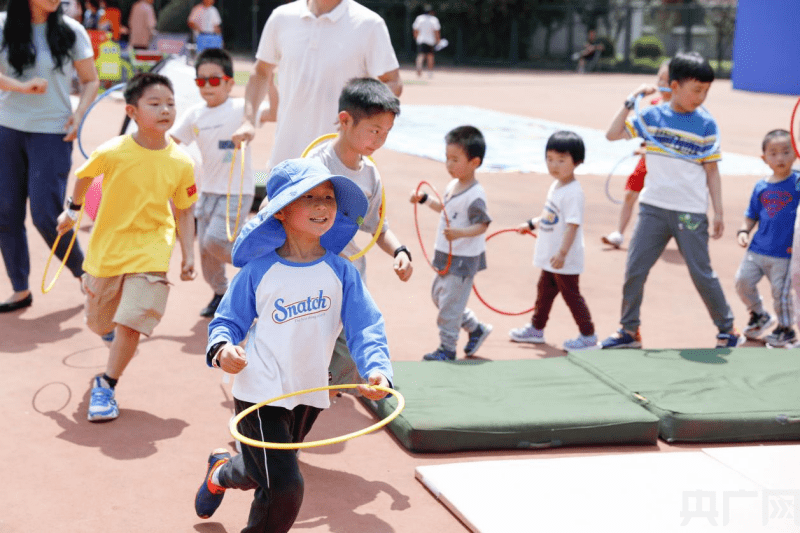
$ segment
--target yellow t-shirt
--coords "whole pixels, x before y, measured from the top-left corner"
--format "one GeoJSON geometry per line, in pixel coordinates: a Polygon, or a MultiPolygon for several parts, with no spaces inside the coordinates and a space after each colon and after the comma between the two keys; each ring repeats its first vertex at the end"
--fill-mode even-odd
{"type": "Polygon", "coordinates": [[[146,149],[137,144],[130,135],[117,137],[101,145],[76,172],[78,178],[93,178],[103,173],[102,197],[83,265],[84,270],[95,277],[110,277],[128,273],[167,271],[175,237],[176,224],[170,205],[170,199],[178,209],[188,209],[197,199],[197,189],[195,185],[192,160],[171,140],[166,148],[159,150],[146,149]]]}

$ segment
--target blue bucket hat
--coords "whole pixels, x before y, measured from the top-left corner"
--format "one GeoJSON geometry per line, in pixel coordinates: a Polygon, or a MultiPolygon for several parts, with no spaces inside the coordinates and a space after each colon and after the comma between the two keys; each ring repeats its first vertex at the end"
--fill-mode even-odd
{"type": "Polygon", "coordinates": [[[232,248],[232,261],[234,266],[241,267],[253,259],[267,255],[282,245],[286,239],[286,234],[282,224],[274,215],[305,193],[329,180],[334,188],[337,204],[337,213],[333,226],[320,238],[320,244],[327,250],[336,254],[340,253],[355,235],[368,208],[368,201],[362,190],[353,182],[344,176],[334,175],[318,160],[307,158],[285,160],[272,169],[267,184],[268,205],[244,225],[232,248]]]}

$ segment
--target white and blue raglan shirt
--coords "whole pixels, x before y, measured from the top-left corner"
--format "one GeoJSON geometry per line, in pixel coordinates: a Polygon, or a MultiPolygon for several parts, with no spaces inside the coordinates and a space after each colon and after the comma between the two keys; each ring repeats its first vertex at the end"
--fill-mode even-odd
{"type": "MultiPolygon", "coordinates": [[[[328,368],[337,338],[343,327],[348,347],[363,378],[377,370],[391,381],[392,373],[383,317],[361,279],[355,267],[346,259],[330,252],[312,263],[296,263],[285,260],[273,251],[245,264],[234,278],[209,326],[209,347],[221,341],[237,344],[247,336],[246,352],[248,364],[235,378],[232,393],[239,400],[256,403],[285,394],[328,385],[328,368]]],[[[269,404],[290,409],[301,404],[324,409],[330,405],[328,390],[292,397],[269,404]]]]}
{"type": "MultiPolygon", "coordinates": [[[[661,149],[650,142],[646,142],[645,155],[647,170],[647,177],[644,188],[640,194],[639,201],[659,208],[687,213],[705,214],[708,210],[708,195],[707,176],[703,164],[722,160],[719,148],[699,160],[683,159],[661,149]]],[[[647,108],[640,115],[650,135],[663,145],[687,156],[706,153],[716,143],[719,132],[714,118],[702,107],[690,113],[679,113],[672,109],[668,102],[647,108]]],[[[625,125],[631,137],[644,137],[636,120],[629,118],[625,125]]]]}

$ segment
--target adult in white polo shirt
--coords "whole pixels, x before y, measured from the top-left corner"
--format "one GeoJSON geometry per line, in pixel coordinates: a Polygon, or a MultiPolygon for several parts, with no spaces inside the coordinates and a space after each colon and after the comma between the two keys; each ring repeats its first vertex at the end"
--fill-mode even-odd
{"type": "Polygon", "coordinates": [[[221,34],[221,17],[216,7],[214,6],[215,0],[202,0],[202,2],[194,7],[191,11],[187,21],[188,26],[192,29],[194,37],[196,42],[198,35],[203,34],[221,34]]]}
{"type": "Polygon", "coordinates": [[[253,139],[257,122],[256,113],[265,95],[269,91],[270,108],[264,119],[278,121],[269,168],[286,159],[299,157],[308,144],[321,135],[335,131],[338,114],[338,98],[346,82],[355,77],[372,77],[384,81],[398,97],[402,91],[399,67],[385,22],[380,16],[353,0],[298,0],[274,9],[262,33],[254,67],[246,88],[245,124],[233,136],[234,143],[253,139]],[[279,73],[276,88],[272,85],[276,68],[279,73]]]}

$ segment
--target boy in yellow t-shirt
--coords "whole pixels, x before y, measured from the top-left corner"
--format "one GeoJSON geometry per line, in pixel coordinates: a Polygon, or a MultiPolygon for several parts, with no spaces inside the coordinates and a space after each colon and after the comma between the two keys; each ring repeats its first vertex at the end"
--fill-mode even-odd
{"type": "Polygon", "coordinates": [[[135,353],[141,334],[149,336],[163,315],[169,290],[166,274],[176,237],[176,219],[182,258],[181,280],[187,281],[195,278],[193,250],[194,220],[191,208],[197,198],[192,161],[166,134],[176,118],[174,95],[170,80],[162,75],[147,73],[134,76],[124,90],[127,115],[137,123],[138,131],[131,135],[119,136],[101,145],[76,172],[78,179],[68,208],[58,218],[58,230],[61,235],[73,226],[92,178],[103,174],[103,196],[89,242],[84,263],[85,312],[87,327],[105,339],[113,338],[105,373],[93,378],[88,420],[95,422],[116,419],[119,415],[114,390],[118,380],[135,353]]]}

